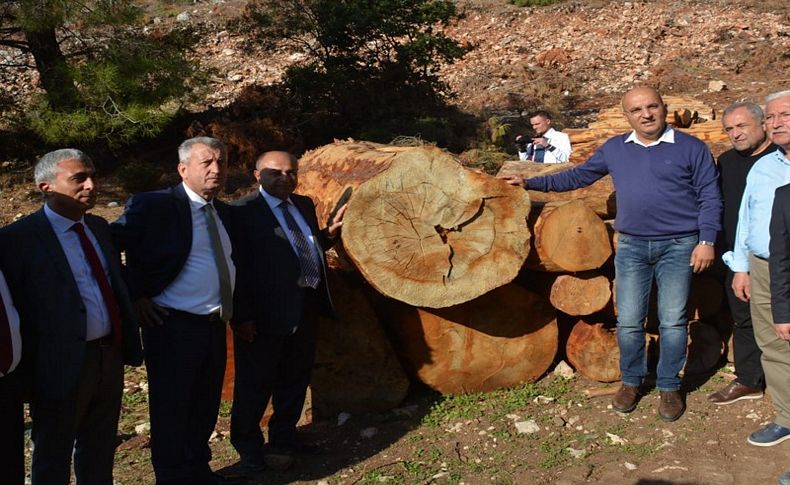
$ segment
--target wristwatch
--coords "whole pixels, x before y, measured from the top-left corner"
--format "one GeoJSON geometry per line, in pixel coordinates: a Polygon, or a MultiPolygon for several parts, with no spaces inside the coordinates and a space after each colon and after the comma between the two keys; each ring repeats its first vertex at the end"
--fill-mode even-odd
{"type": "Polygon", "coordinates": [[[697,243],[700,245],[702,245],[714,247],[716,243],[708,241],[701,240],[697,243]]]}

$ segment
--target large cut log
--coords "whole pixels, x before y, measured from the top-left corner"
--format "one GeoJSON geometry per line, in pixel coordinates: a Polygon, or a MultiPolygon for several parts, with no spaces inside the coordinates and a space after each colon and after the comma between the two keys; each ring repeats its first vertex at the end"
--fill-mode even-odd
{"type": "Polygon", "coordinates": [[[609,302],[612,296],[611,283],[607,277],[593,272],[587,273],[558,275],[552,285],[549,294],[549,300],[555,308],[569,315],[578,316],[588,315],[602,310],[609,302]]]}
{"type": "Polygon", "coordinates": [[[448,308],[434,310],[414,307],[391,301],[384,313],[396,348],[408,372],[431,388],[445,394],[450,394],[489,391],[537,380],[549,368],[557,351],[558,333],[555,311],[543,298],[513,283],[494,290],[472,301],[448,308]]]}
{"type": "Polygon", "coordinates": [[[571,365],[583,376],[589,379],[602,382],[613,382],[620,379],[619,358],[619,349],[617,344],[616,333],[613,328],[606,328],[603,323],[588,323],[580,319],[574,326],[566,344],[566,354],[571,365]]]}
{"type": "Polygon", "coordinates": [[[607,261],[612,253],[611,240],[604,223],[594,212],[580,201],[547,203],[539,210],[534,210],[530,217],[530,225],[534,236],[532,241],[533,249],[524,265],[529,269],[552,272],[576,272],[597,269],[607,261]]]}
{"type": "MultiPolygon", "coordinates": [[[[532,190],[528,191],[532,203],[541,203],[578,200],[583,202],[602,218],[610,218],[615,216],[616,211],[615,190],[611,177],[607,175],[589,186],[566,192],[542,192],[532,190]]],[[[559,164],[548,164],[526,161],[508,161],[503,164],[497,175],[502,176],[514,175],[524,178],[533,178],[539,176],[548,175],[573,168],[576,165],[567,163],[559,164]]]]}
{"type": "Polygon", "coordinates": [[[526,192],[487,175],[465,169],[448,153],[433,147],[418,147],[400,153],[386,170],[358,186],[351,198],[344,222],[342,237],[344,249],[368,282],[384,295],[412,305],[439,308],[466,302],[511,281],[517,274],[529,251],[529,231],[526,221],[530,208],[529,198],[526,192]]]}
{"type": "Polygon", "coordinates": [[[321,318],[319,322],[316,357],[311,385],[313,393],[313,408],[317,416],[330,416],[344,411],[354,413],[381,412],[397,407],[408,394],[409,381],[363,289],[364,282],[359,274],[340,271],[337,256],[330,252],[328,258],[330,269],[328,279],[336,309],[337,319],[321,318]]]}

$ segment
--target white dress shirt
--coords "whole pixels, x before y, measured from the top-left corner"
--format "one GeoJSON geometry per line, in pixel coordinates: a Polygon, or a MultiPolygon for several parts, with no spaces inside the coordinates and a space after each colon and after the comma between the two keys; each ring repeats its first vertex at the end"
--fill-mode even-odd
{"type": "Polygon", "coordinates": [[[97,240],[83,218],[78,221],[71,220],[56,213],[45,204],[44,211],[52,227],[65,254],[86,309],[87,326],[86,331],[86,342],[110,335],[112,328],[110,317],[99,285],[93,274],[92,269],[80,242],[78,234],[72,228],[75,223],[81,223],[84,227],[86,235],[93,246],[99,258],[108,282],[110,281],[107,262],[97,240]]]}
{"type": "Polygon", "coordinates": [[[8,320],[12,346],[12,358],[10,367],[4,374],[0,368],[0,377],[4,376],[13,371],[19,362],[21,355],[21,338],[19,324],[20,323],[19,316],[15,307],[13,304],[8,286],[2,271],[0,271],[0,298],[2,298],[8,320]]]}
{"type": "Polygon", "coordinates": [[[231,257],[232,248],[230,238],[219,215],[211,202],[206,200],[183,184],[186,193],[189,199],[192,225],[192,245],[185,263],[176,279],[159,294],[151,299],[157,305],[198,315],[206,315],[220,311],[220,293],[219,276],[214,257],[203,207],[207,204],[211,207],[205,209],[214,211],[215,218],[230,276],[231,287],[235,287],[235,278],[236,270],[231,257]]]}
{"type": "MultiPolygon", "coordinates": [[[[287,198],[287,205],[289,212],[293,217],[302,233],[308,241],[312,249],[313,255],[316,260],[318,268],[321,268],[321,250],[307,222],[291,200],[287,198]]],[[[298,250],[293,240],[286,221],[279,206],[285,202],[280,199],[271,195],[262,188],[264,187],[259,187],[259,191],[275,216],[279,224],[283,229],[295,253],[298,257],[298,250]]]]}

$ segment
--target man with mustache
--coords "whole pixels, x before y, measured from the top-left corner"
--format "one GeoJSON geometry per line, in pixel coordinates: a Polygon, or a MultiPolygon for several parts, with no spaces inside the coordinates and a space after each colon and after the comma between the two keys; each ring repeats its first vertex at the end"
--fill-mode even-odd
{"type": "Polygon", "coordinates": [[[319,230],[314,204],[309,197],[294,194],[298,181],[298,162],[292,154],[282,151],[270,151],[261,155],[256,162],[255,176],[261,184],[258,191],[234,203],[234,220],[237,237],[238,290],[236,294],[236,308],[232,325],[234,332],[235,381],[233,407],[231,414],[231,441],[240,456],[242,468],[252,473],[263,468],[264,442],[259,423],[271,396],[274,412],[269,422],[269,454],[288,455],[317,452],[316,447],[298,441],[296,426],[302,411],[315,353],[318,314],[333,315],[333,308],[327,284],[324,251],[334,243],[340,230],[345,209],[343,205],[325,230],[319,230]]]}
{"type": "Polygon", "coordinates": [[[223,483],[227,480],[210,469],[211,451],[208,442],[217,421],[226,359],[226,324],[233,316],[232,292],[235,279],[235,268],[231,259],[230,220],[229,207],[216,198],[224,184],[228,150],[223,143],[213,138],[198,137],[184,141],[178,148],[178,170],[183,182],[168,189],[134,195],[127,203],[124,214],[111,227],[118,248],[126,251],[126,265],[133,297],[143,325],[143,339],[149,388],[149,405],[151,424],[151,453],[157,484],[197,485],[223,483]]]}
{"type": "Polygon", "coordinates": [[[660,395],[658,414],[663,421],[676,421],[686,409],[679,374],[686,360],[688,326],[687,305],[692,274],[709,268],[714,258],[714,242],[720,229],[721,205],[717,171],[710,152],[702,141],[668,126],[666,122],[667,108],[658,92],[651,87],[641,86],[627,90],[622,100],[623,113],[634,131],[610,138],[584,163],[561,173],[524,180],[516,176],[504,177],[508,183],[542,191],[568,191],[588,185],[610,173],[616,189],[618,248],[615,258],[618,344],[622,385],[612,400],[614,410],[625,413],[633,411],[638,403],[644,378],[647,373],[644,326],[653,279],[657,286],[660,348],[656,385],[660,395]]]}
{"type": "Polygon", "coordinates": [[[37,485],[67,485],[70,481],[72,456],[77,484],[112,484],[114,456],[123,385],[123,364],[140,365],[142,361],[138,324],[121,273],[119,254],[113,246],[108,225],[104,219],[87,213],[96,202],[95,170],[92,161],[83,152],[73,149],[61,149],[46,154],[37,163],[34,170],[37,187],[44,195],[45,203],[42,209],[0,230],[2,249],[0,260],[19,315],[23,346],[20,366],[23,382],[32,396],[30,407],[33,424],[32,484],[37,485]]]}

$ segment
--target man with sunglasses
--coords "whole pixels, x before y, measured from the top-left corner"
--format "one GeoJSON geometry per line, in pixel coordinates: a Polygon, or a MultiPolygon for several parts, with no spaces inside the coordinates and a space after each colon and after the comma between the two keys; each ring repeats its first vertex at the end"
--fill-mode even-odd
{"type": "Polygon", "coordinates": [[[292,154],[282,151],[270,151],[261,155],[256,162],[255,175],[260,184],[259,190],[235,203],[233,208],[237,247],[234,252],[238,282],[234,303],[235,311],[231,323],[234,330],[235,378],[233,406],[231,416],[231,442],[239,454],[242,467],[250,471],[263,469],[264,441],[259,424],[270,397],[275,411],[269,424],[269,448],[266,453],[290,456],[294,454],[317,452],[316,448],[298,441],[296,430],[310,380],[316,345],[316,325],[319,314],[333,315],[333,308],[327,283],[324,253],[335,241],[341,228],[345,205],[340,209],[327,228],[319,230],[314,204],[310,198],[293,193],[298,183],[298,162],[292,154]]]}

